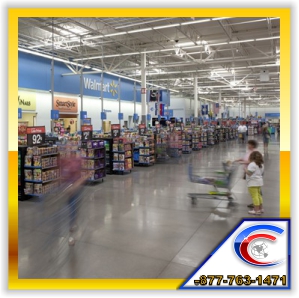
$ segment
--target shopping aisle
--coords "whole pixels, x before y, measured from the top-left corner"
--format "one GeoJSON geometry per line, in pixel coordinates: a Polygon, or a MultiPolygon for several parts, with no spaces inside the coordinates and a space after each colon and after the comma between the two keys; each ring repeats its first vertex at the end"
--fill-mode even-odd
{"type": "MultiPolygon", "coordinates": [[[[232,204],[226,201],[198,199],[194,205],[186,194],[190,192],[202,192],[210,188],[204,185],[195,184],[188,181],[188,162],[196,168],[204,168],[208,175],[212,170],[221,168],[221,161],[236,159],[245,154],[246,146],[235,141],[230,141],[191,154],[165,164],[157,164],[151,168],[135,167],[131,175],[107,176],[104,183],[92,186],[86,186],[87,192],[80,213],[77,230],[74,234],[76,241],[75,247],[68,247],[67,236],[58,230],[53,233],[50,226],[41,226],[37,223],[38,213],[37,203],[33,201],[19,201],[19,278],[186,278],[205,258],[227,233],[244,217],[249,217],[247,205],[252,201],[247,193],[246,182],[242,178],[243,170],[240,166],[233,181],[234,185],[233,191],[235,198],[232,204]]],[[[265,159],[265,171],[263,192],[265,212],[264,217],[279,216],[279,140],[273,139],[269,146],[269,155],[265,159]]],[[[261,152],[262,148],[261,139],[258,139],[261,152]]]]}

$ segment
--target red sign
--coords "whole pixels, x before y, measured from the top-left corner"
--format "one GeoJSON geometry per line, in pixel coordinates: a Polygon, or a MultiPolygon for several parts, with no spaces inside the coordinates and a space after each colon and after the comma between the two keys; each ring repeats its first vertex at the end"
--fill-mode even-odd
{"type": "Polygon", "coordinates": [[[112,124],[111,127],[112,130],[120,130],[120,124],[112,124]]]}
{"type": "Polygon", "coordinates": [[[139,124],[139,129],[144,129],[145,128],[145,124],[139,124]]]}
{"type": "Polygon", "coordinates": [[[222,125],[225,126],[227,125],[227,121],[222,121],[222,125]]]}
{"type": "Polygon", "coordinates": [[[45,133],[45,126],[37,126],[35,127],[27,127],[26,132],[28,134],[44,133],[45,133]]]}
{"type": "Polygon", "coordinates": [[[93,129],[92,125],[82,125],[81,127],[81,131],[92,131],[93,129]]]}
{"type": "Polygon", "coordinates": [[[146,94],[146,88],[141,88],[141,94],[146,94]]]}
{"type": "Polygon", "coordinates": [[[208,121],[204,121],[204,125],[208,125],[208,121]]]}

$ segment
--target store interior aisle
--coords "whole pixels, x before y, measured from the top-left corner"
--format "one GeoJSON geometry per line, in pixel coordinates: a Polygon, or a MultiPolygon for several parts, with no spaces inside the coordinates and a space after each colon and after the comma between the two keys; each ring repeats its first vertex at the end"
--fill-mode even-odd
{"type": "MultiPolygon", "coordinates": [[[[165,164],[157,164],[152,167],[136,167],[131,174],[122,176],[113,175],[106,177],[104,183],[86,186],[86,195],[80,209],[77,229],[73,234],[76,240],[75,246],[68,246],[69,233],[64,229],[51,230],[51,223],[39,225],[39,204],[32,200],[19,202],[19,278],[186,278],[206,257],[233,227],[244,217],[250,217],[247,206],[251,201],[245,182],[242,178],[243,171],[240,165],[233,181],[234,202],[225,200],[199,199],[193,204],[187,194],[210,190],[209,186],[192,183],[188,180],[188,164],[191,163],[195,169],[199,168],[208,175],[213,171],[220,168],[222,161],[237,159],[245,153],[247,145],[239,144],[237,140],[220,144],[173,160],[165,164]]],[[[265,157],[265,171],[263,192],[265,212],[264,217],[279,216],[279,140],[273,139],[269,146],[269,155],[265,157]]],[[[259,148],[262,152],[262,142],[259,138],[259,148]]]]}

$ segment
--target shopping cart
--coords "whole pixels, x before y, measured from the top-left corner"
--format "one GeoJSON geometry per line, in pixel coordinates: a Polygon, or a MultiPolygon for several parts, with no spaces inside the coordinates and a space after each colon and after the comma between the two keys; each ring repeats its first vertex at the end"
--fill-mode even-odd
{"type": "Polygon", "coordinates": [[[222,197],[226,197],[229,201],[233,199],[231,190],[232,186],[232,179],[236,170],[236,163],[229,161],[221,163],[223,166],[223,170],[214,170],[211,175],[214,175],[214,177],[207,177],[207,173],[199,172],[201,171],[194,172],[193,167],[190,163],[189,166],[188,171],[190,182],[211,186],[215,189],[204,193],[189,193],[188,195],[192,200],[193,204],[197,198],[223,200],[222,197]],[[226,189],[222,191],[218,189],[226,189]]]}

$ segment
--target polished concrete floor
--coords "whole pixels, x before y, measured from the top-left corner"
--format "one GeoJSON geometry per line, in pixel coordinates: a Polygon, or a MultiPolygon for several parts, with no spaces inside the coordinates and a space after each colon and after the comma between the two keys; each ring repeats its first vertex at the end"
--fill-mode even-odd
{"type": "MultiPolygon", "coordinates": [[[[68,227],[68,216],[62,216],[62,221],[46,219],[55,211],[46,212],[42,203],[31,200],[19,202],[19,278],[186,278],[206,257],[233,227],[244,217],[250,217],[247,206],[251,201],[245,182],[242,178],[243,169],[240,165],[233,179],[233,202],[229,203],[225,198],[219,199],[208,198],[198,199],[193,205],[187,193],[202,193],[211,189],[209,186],[192,183],[188,180],[188,163],[192,164],[194,169],[213,177],[215,170],[220,169],[222,161],[237,159],[246,152],[246,144],[239,144],[237,140],[219,144],[162,164],[157,164],[151,167],[135,167],[131,174],[106,176],[104,183],[86,186],[77,221],[78,229],[70,235],[68,227]],[[76,241],[74,246],[69,246],[68,240],[71,235],[76,241]]],[[[265,171],[263,192],[265,213],[262,217],[272,217],[279,216],[279,174],[280,170],[279,153],[279,140],[273,136],[269,149],[269,153],[265,158],[265,171]]],[[[258,139],[261,152],[263,152],[261,139],[258,139]]]]}

